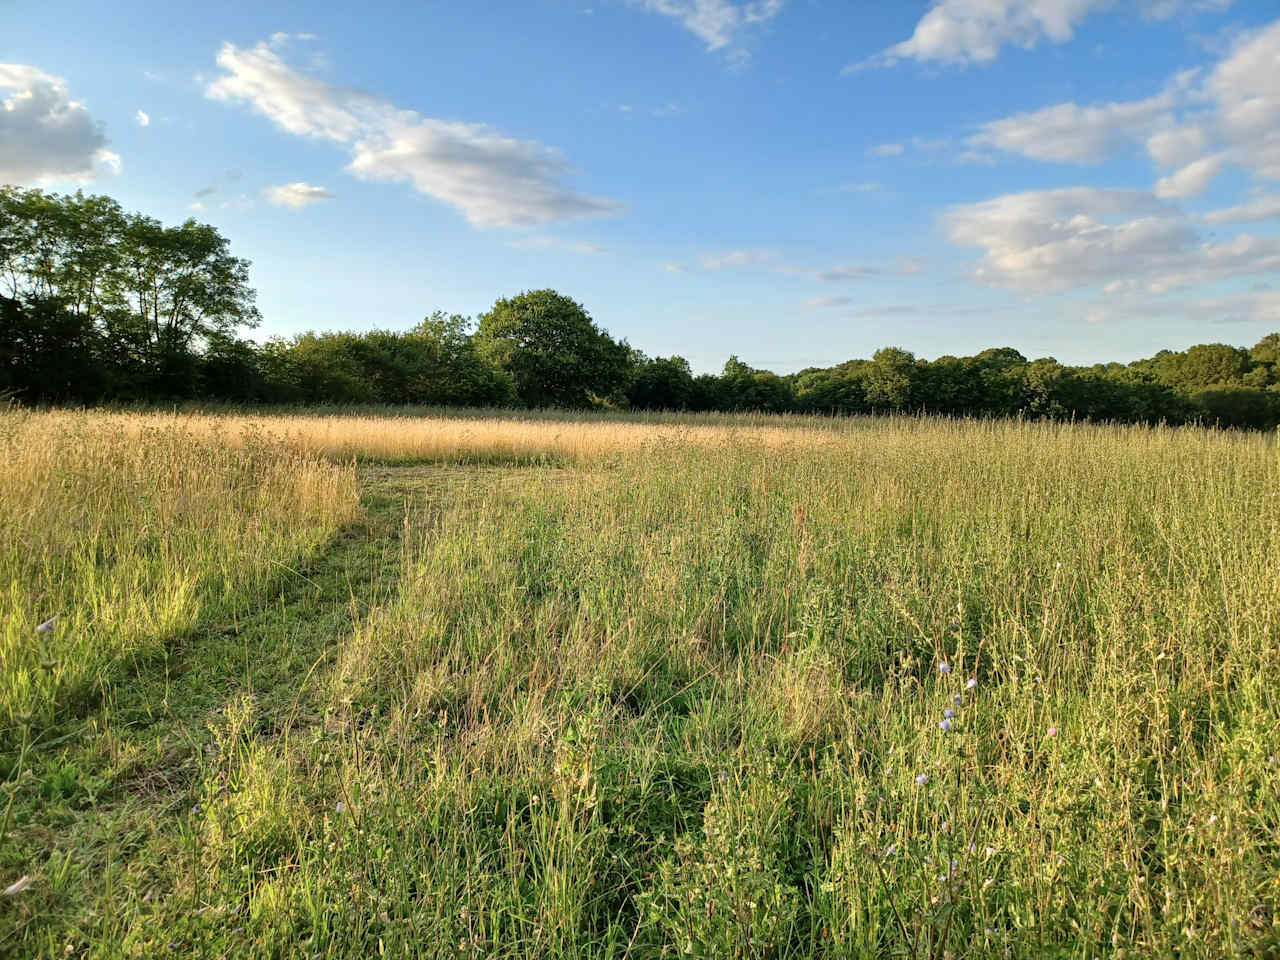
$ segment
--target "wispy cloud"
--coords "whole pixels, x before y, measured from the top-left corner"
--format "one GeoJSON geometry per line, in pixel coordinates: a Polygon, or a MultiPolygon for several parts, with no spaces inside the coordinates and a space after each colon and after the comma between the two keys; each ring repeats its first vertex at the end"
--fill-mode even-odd
{"type": "Polygon", "coordinates": [[[750,0],[744,3],[731,0],[632,0],[632,2],[646,10],[674,20],[704,43],[708,51],[728,51],[740,58],[747,52],[741,46],[744,33],[753,27],[771,21],[781,13],[785,5],[785,0],[750,0]]]}
{"type": "Polygon", "coordinates": [[[139,127],[146,127],[150,125],[150,117],[146,112],[141,109],[137,109],[135,116],[135,121],[139,127]]]}
{"type": "Polygon", "coordinates": [[[296,182],[288,184],[269,187],[263,193],[270,204],[291,209],[301,209],[319,201],[334,199],[334,194],[326,188],[302,182],[296,182]]]}
{"type": "Polygon", "coordinates": [[[290,134],[343,144],[351,152],[346,170],[362,179],[410,182],[418,191],[459,209],[470,223],[481,227],[525,225],[615,213],[621,208],[612,201],[578,192],[561,182],[571,170],[559,151],[535,141],[515,139],[485,125],[433,119],[371,95],[318,80],[289,67],[278,54],[279,35],[248,50],[225,43],[216,59],[223,73],[206,86],[206,96],[219,101],[245,103],[290,134]]]}
{"type": "Polygon", "coordinates": [[[702,260],[702,268],[709,270],[716,270],[752,266],[771,262],[777,259],[777,252],[772,250],[756,249],[739,249],[711,255],[706,257],[702,260]]]}
{"type": "MultiPolygon", "coordinates": [[[[1130,5],[1111,0],[937,0],[917,23],[911,37],[869,58],[849,65],[844,72],[848,74],[871,68],[891,67],[905,60],[962,65],[989,63],[996,59],[1005,47],[1015,47],[1030,50],[1042,43],[1062,44],[1071,40],[1079,26],[1090,16],[1100,11],[1116,8],[1133,9],[1130,5]]],[[[1199,10],[1228,8],[1234,0],[1139,0],[1134,6],[1147,19],[1162,20],[1199,10]]]]}

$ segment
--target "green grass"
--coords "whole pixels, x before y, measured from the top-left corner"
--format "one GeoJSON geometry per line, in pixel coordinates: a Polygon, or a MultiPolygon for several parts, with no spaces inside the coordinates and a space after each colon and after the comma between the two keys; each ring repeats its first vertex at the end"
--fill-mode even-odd
{"type": "Polygon", "coordinates": [[[359,467],[361,513],[285,570],[258,579],[101,685],[101,700],[77,711],[51,707],[21,760],[0,770],[10,802],[0,881],[32,876],[28,890],[0,900],[0,952],[18,956],[828,957],[1265,956],[1280,952],[1280,462],[1274,437],[1196,431],[872,420],[817,448],[665,443],[575,465],[359,467]]]}

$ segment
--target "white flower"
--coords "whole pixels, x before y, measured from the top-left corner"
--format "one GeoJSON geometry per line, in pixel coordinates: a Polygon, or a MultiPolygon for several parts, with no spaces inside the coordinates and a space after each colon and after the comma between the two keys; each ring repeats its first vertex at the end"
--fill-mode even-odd
{"type": "Polygon", "coordinates": [[[977,687],[977,683],[976,678],[970,677],[966,684],[966,689],[971,690],[977,687]]]}
{"type": "Polygon", "coordinates": [[[342,813],[345,811],[346,807],[344,802],[340,800],[336,804],[336,813],[342,813]]]}
{"type": "Polygon", "coordinates": [[[938,665],[938,669],[940,673],[945,674],[949,674],[952,669],[950,665],[945,662],[943,662],[938,665]]]}

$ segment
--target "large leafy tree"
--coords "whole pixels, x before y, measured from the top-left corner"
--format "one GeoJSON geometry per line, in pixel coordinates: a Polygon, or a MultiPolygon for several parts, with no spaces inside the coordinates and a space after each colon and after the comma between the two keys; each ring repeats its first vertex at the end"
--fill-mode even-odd
{"type": "Polygon", "coordinates": [[[603,399],[615,397],[624,392],[630,367],[630,350],[626,344],[617,342],[595,324],[582,305],[550,289],[525,292],[496,302],[491,310],[481,316],[476,341],[481,356],[512,376],[519,400],[526,406],[580,408],[588,407],[603,399]]]}
{"type": "MultiPolygon", "coordinates": [[[[199,389],[202,357],[212,346],[223,353],[238,328],[255,326],[260,319],[248,279],[249,262],[231,255],[229,243],[214,227],[190,221],[172,228],[144,215],[127,213],[112,199],[99,196],[45,194],[42,190],[1,187],[0,192],[0,295],[6,296],[12,321],[27,330],[24,342],[61,359],[93,366],[104,375],[101,395],[185,396],[199,389]]],[[[20,395],[44,396],[41,382],[16,385],[20,395]]]]}

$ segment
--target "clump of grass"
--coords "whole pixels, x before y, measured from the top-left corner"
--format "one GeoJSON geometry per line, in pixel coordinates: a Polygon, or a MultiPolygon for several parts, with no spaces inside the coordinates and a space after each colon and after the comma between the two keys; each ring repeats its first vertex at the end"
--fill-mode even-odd
{"type": "Polygon", "coordinates": [[[0,742],[14,743],[21,728],[44,725],[102,691],[122,664],[151,657],[203,618],[234,608],[262,584],[322,544],[355,509],[355,470],[259,443],[235,447],[162,420],[125,432],[112,416],[68,413],[30,414],[11,410],[0,413],[0,579],[8,586],[0,595],[0,742]]]}

